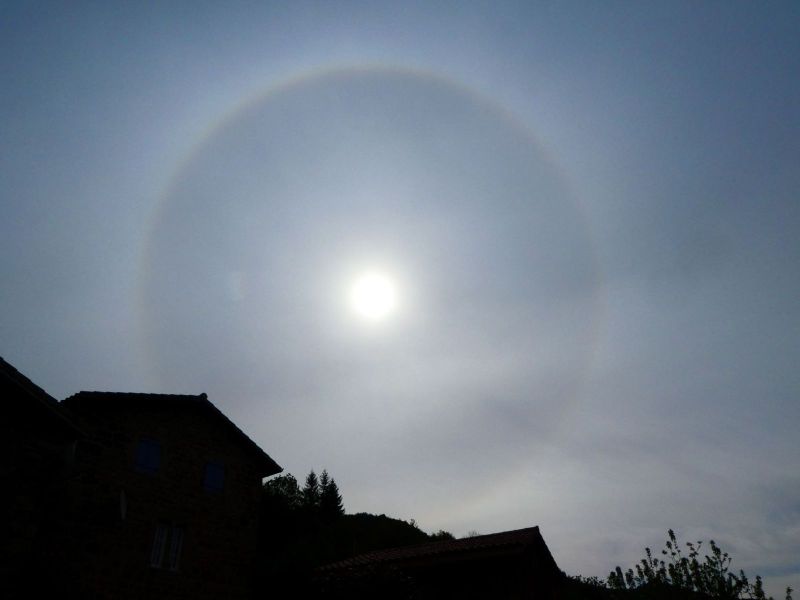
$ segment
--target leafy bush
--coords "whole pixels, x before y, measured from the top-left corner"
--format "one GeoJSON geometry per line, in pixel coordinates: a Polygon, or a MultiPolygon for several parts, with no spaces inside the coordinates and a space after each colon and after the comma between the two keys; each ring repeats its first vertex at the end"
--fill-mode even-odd
{"type": "MultiPolygon", "coordinates": [[[[713,540],[709,541],[710,553],[701,555],[702,541],[685,543],[686,553],[681,548],[672,529],[667,532],[669,537],[661,553],[666,559],[653,556],[649,547],[645,549],[646,556],[633,568],[623,572],[619,566],[608,575],[607,586],[613,590],[634,590],[657,589],[683,592],[688,596],[695,595],[716,600],[769,600],[764,591],[761,577],[757,575],[752,583],[741,569],[738,575],[730,571],[732,559],[728,553],[721,550],[713,540]]],[[[790,587],[786,589],[786,600],[792,600],[790,587]]]]}

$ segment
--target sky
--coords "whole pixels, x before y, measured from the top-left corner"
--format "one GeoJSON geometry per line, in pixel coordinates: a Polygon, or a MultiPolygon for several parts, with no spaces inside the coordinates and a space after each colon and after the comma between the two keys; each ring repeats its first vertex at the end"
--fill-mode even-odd
{"type": "Polygon", "coordinates": [[[2,356],[58,399],[83,390],[204,393],[287,471],[299,477],[324,467],[337,479],[348,512],[384,513],[458,535],[539,526],[559,566],[569,573],[600,576],[638,560],[645,545],[660,549],[670,527],[684,540],[714,539],[734,556],[734,568],[763,575],[772,594],[800,584],[800,168],[800,7],[797,3],[707,2],[300,2],[166,3],[162,4],[5,2],[0,7],[0,336],[2,356]],[[354,309],[354,285],[369,272],[385,281],[392,302],[371,315],[354,309]]]}

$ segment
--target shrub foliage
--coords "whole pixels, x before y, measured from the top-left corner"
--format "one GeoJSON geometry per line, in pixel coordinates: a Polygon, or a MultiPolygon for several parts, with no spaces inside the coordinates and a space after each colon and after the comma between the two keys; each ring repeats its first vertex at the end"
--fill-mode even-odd
{"type": "MultiPolygon", "coordinates": [[[[732,558],[711,539],[708,544],[708,552],[703,553],[703,541],[684,543],[685,551],[677,540],[674,531],[670,529],[661,557],[653,555],[649,547],[645,549],[645,557],[637,564],[625,572],[618,566],[610,573],[606,582],[607,586],[613,590],[625,590],[668,589],[672,592],[684,592],[686,596],[706,597],[716,600],[768,600],[764,591],[761,577],[757,575],[752,583],[742,569],[736,574],[730,570],[732,558]]],[[[786,600],[792,600],[790,587],[786,589],[786,600]]]]}

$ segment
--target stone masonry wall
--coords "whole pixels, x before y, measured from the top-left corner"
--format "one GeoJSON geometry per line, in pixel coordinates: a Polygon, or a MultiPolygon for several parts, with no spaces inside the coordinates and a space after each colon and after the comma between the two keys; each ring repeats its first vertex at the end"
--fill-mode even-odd
{"type": "Polygon", "coordinates": [[[86,427],[93,432],[92,441],[79,445],[64,529],[61,533],[64,569],[63,577],[84,597],[105,598],[248,598],[256,547],[260,476],[252,453],[232,431],[206,408],[169,405],[131,407],[79,415],[86,427]],[[149,566],[157,524],[182,527],[185,536],[177,570],[149,566]],[[135,470],[136,448],[141,438],[156,440],[161,444],[160,468],[153,475],[135,470]],[[210,461],[225,465],[224,489],[216,493],[205,490],[203,484],[205,464],[210,461]]]}

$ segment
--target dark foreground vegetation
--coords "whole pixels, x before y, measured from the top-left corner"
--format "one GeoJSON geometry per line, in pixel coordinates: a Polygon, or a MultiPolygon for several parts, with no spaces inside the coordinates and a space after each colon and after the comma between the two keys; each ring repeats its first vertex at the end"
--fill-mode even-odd
{"type": "MultiPolygon", "coordinates": [[[[275,581],[293,581],[301,588],[296,591],[307,596],[330,596],[336,585],[314,575],[316,567],[370,551],[453,538],[451,534],[443,531],[430,535],[422,531],[413,520],[409,522],[380,515],[363,513],[345,514],[342,498],[335,480],[324,470],[319,477],[311,470],[302,489],[293,475],[287,474],[276,477],[266,482],[262,489],[261,528],[259,539],[259,590],[274,589],[275,581]]],[[[364,574],[355,584],[362,589],[375,591],[375,586],[391,583],[392,597],[414,597],[392,595],[399,590],[407,587],[405,579],[392,571],[364,574]]]]}
{"type": "MultiPolygon", "coordinates": [[[[703,541],[679,543],[673,530],[669,530],[665,546],[659,555],[654,556],[650,548],[645,548],[645,556],[633,567],[624,572],[619,566],[604,579],[577,576],[567,579],[564,584],[564,598],[667,600],[691,599],[698,600],[773,600],[764,593],[762,578],[758,575],[751,581],[742,569],[737,574],[731,570],[732,557],[711,539],[705,551],[703,541]]],[[[786,588],[785,600],[792,600],[792,588],[786,588]]]]}
{"type": "MultiPolygon", "coordinates": [[[[426,534],[415,523],[367,513],[346,514],[336,481],[324,470],[319,477],[312,471],[306,478],[302,489],[292,474],[278,476],[265,483],[262,492],[262,507],[259,555],[259,590],[274,590],[276,582],[292,582],[293,596],[326,598],[423,598],[413,578],[391,567],[372,567],[361,569],[344,579],[319,571],[320,566],[372,551],[455,538],[448,531],[426,534]]],[[[563,575],[552,596],[560,600],[771,600],[764,591],[761,577],[757,575],[751,580],[743,571],[731,571],[732,557],[712,540],[706,544],[700,541],[681,544],[671,529],[663,550],[657,556],[647,547],[641,561],[625,571],[619,566],[605,578],[563,575]]],[[[787,588],[784,600],[792,600],[792,588],[787,588]]]]}

